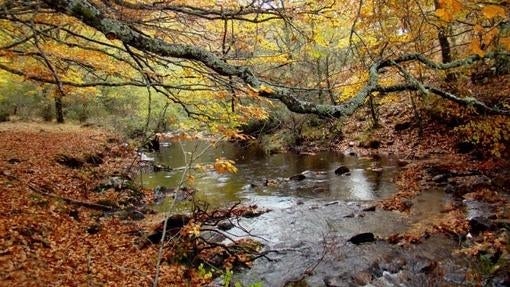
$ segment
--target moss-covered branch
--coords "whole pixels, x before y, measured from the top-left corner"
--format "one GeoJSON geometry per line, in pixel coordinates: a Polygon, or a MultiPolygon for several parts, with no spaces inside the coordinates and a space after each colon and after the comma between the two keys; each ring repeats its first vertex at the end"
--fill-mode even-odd
{"type": "Polygon", "coordinates": [[[437,63],[420,54],[409,54],[393,59],[387,59],[374,63],[370,68],[368,81],[364,87],[348,101],[334,105],[322,105],[299,99],[292,89],[273,86],[266,88],[250,68],[243,66],[238,66],[227,63],[215,54],[197,46],[167,42],[144,34],[131,26],[126,22],[121,21],[106,13],[104,8],[86,0],[42,0],[48,8],[76,18],[106,35],[110,39],[118,39],[128,46],[164,57],[184,59],[201,63],[219,75],[239,78],[248,86],[259,92],[260,96],[280,101],[291,111],[299,113],[310,113],[325,117],[339,117],[349,115],[355,112],[359,107],[363,105],[367,97],[374,92],[382,92],[412,90],[426,91],[463,105],[473,105],[481,111],[499,114],[510,114],[507,111],[489,107],[478,100],[463,98],[434,87],[430,87],[406,77],[406,82],[392,87],[383,87],[378,84],[380,72],[386,68],[393,67],[403,69],[400,65],[410,62],[419,62],[431,69],[438,70],[446,70],[469,65],[485,58],[493,58],[497,55],[491,52],[483,57],[475,55],[447,63],[437,63]]]}

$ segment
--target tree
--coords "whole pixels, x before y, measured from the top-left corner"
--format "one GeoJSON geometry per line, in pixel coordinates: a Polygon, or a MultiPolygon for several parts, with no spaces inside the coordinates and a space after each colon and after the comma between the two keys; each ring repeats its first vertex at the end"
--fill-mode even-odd
{"type": "Polygon", "coordinates": [[[7,0],[1,3],[2,40],[0,69],[37,81],[55,84],[60,96],[65,96],[66,90],[95,86],[139,86],[164,95],[180,106],[189,116],[221,123],[231,122],[238,123],[251,117],[265,117],[265,112],[260,107],[262,98],[277,100],[293,112],[314,114],[324,117],[338,117],[352,114],[372,93],[385,93],[409,90],[427,94],[434,94],[462,105],[472,106],[486,113],[509,114],[507,110],[489,106],[477,99],[462,97],[420,80],[415,74],[424,67],[436,71],[449,71],[481,61],[508,58],[509,38],[501,32],[508,21],[508,14],[503,5],[469,1],[463,4],[456,0],[421,1],[381,0],[343,2],[329,1],[218,1],[214,6],[208,1],[176,1],[164,2],[109,0],[54,0],[32,1],[7,0]],[[325,81],[326,85],[295,88],[295,82],[305,78],[294,74],[306,70],[306,54],[315,56],[318,73],[325,73],[325,79],[318,75],[317,82],[325,81]],[[344,97],[334,96],[342,91],[331,83],[349,82],[351,78],[342,79],[342,75],[331,73],[332,62],[336,68],[351,67],[347,73],[364,82],[344,97]],[[453,60],[450,42],[469,43],[470,50],[457,53],[457,60],[453,60]],[[326,90],[331,103],[313,102],[314,96],[326,90]],[[438,40],[443,58],[439,62],[434,47],[438,40]],[[395,72],[391,77],[382,74],[389,69],[395,72]],[[235,97],[239,103],[239,109],[232,109],[235,97]],[[466,32],[457,32],[465,26],[470,29],[466,32]]]}

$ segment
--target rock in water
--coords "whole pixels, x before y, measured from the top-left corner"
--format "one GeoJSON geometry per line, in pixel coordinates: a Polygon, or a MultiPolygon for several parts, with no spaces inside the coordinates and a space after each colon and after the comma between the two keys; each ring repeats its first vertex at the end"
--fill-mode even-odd
{"type": "Polygon", "coordinates": [[[362,211],[368,212],[372,212],[376,210],[376,205],[372,205],[370,206],[369,206],[365,208],[362,209],[362,211]]]}
{"type": "Polygon", "coordinates": [[[471,218],[469,221],[469,230],[472,234],[476,235],[484,231],[490,230],[494,228],[493,224],[488,218],[479,216],[477,217],[471,218]]]}
{"type": "Polygon", "coordinates": [[[374,234],[369,232],[365,233],[361,233],[354,236],[349,239],[348,242],[350,242],[356,245],[358,245],[362,243],[374,242],[376,240],[374,234]]]}
{"type": "Polygon", "coordinates": [[[343,165],[339,167],[335,170],[335,174],[338,175],[342,175],[350,172],[349,168],[343,165]]]}
{"type": "Polygon", "coordinates": [[[290,180],[293,181],[301,181],[305,179],[306,177],[305,175],[301,174],[297,174],[292,176],[288,179],[290,180]]]}

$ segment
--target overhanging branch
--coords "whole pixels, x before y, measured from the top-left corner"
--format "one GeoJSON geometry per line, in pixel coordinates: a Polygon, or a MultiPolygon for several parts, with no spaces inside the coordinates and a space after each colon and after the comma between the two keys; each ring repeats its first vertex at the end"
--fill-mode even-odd
{"type": "Polygon", "coordinates": [[[490,107],[476,99],[468,98],[463,98],[437,88],[407,80],[406,82],[396,86],[383,88],[379,84],[379,77],[382,70],[391,67],[396,67],[409,62],[418,62],[433,70],[446,70],[469,65],[486,58],[494,58],[497,54],[489,53],[483,57],[475,55],[447,63],[437,63],[421,54],[412,54],[404,55],[395,59],[385,59],[372,64],[369,71],[369,79],[365,86],[348,101],[335,105],[322,105],[300,100],[292,90],[280,87],[268,85],[263,85],[259,79],[249,67],[233,65],[225,62],[218,56],[204,49],[191,45],[172,43],[146,35],[126,23],[111,16],[93,3],[86,0],[43,0],[47,7],[76,18],[85,24],[92,27],[101,32],[111,39],[118,39],[126,45],[136,49],[163,57],[183,59],[198,62],[221,76],[230,77],[236,77],[263,97],[279,100],[292,112],[316,114],[323,117],[337,117],[350,115],[363,105],[367,97],[374,92],[381,92],[393,90],[426,90],[447,99],[463,105],[472,105],[481,111],[499,114],[508,114],[508,111],[490,107]]]}

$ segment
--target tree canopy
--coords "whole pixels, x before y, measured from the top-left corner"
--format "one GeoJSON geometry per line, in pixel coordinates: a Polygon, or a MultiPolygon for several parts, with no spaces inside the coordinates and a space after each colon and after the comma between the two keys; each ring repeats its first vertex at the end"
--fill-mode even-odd
{"type": "Polygon", "coordinates": [[[33,1],[3,0],[0,5],[0,69],[38,82],[54,84],[56,100],[73,90],[128,86],[145,87],[147,91],[162,94],[181,107],[188,116],[217,123],[216,130],[227,124],[238,124],[254,118],[265,118],[273,103],[265,99],[278,100],[293,112],[314,114],[324,117],[338,117],[353,114],[370,96],[402,91],[416,91],[421,94],[432,94],[487,113],[509,114],[505,107],[489,105],[467,95],[458,95],[444,88],[444,83],[470,73],[469,67],[476,63],[489,63],[498,74],[510,71],[509,57],[510,43],[509,12],[504,1],[419,0],[295,1],[254,0],[250,1],[207,1],[55,0],[33,1]]]}

